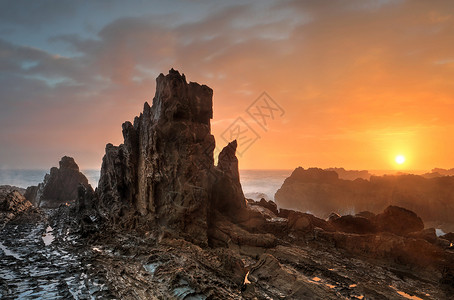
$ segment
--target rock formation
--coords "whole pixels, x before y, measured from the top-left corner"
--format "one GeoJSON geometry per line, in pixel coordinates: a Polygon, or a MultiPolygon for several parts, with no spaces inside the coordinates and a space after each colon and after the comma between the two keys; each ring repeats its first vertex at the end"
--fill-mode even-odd
{"type": "Polygon", "coordinates": [[[106,146],[97,193],[100,213],[114,224],[127,228],[161,228],[168,233],[184,237],[188,240],[204,244],[208,243],[207,226],[210,210],[222,210],[226,215],[246,207],[245,201],[239,180],[238,161],[235,155],[236,140],[229,144],[220,153],[218,167],[214,167],[213,152],[215,145],[214,138],[211,134],[210,121],[212,117],[212,91],[209,87],[191,82],[187,84],[185,76],[172,69],[167,76],[160,74],[156,81],[156,93],[151,107],[145,102],[143,113],[136,117],[133,124],[126,121],[123,125],[124,143],[117,147],[110,144],[106,146]]]}
{"type": "Polygon", "coordinates": [[[32,207],[32,204],[28,201],[25,198],[18,190],[17,188],[10,186],[0,186],[0,229],[9,221],[18,215],[22,213],[32,207]]]}
{"type": "Polygon", "coordinates": [[[334,171],[329,171],[313,168],[305,170],[299,166],[285,181],[280,189],[276,192],[275,199],[277,204],[281,207],[308,211],[320,217],[325,218],[333,211],[342,214],[352,214],[356,212],[367,211],[377,214],[390,205],[400,206],[415,212],[427,223],[432,222],[436,224],[446,224],[445,232],[451,231],[454,226],[452,215],[454,211],[454,195],[452,191],[454,187],[454,177],[447,176],[428,179],[417,175],[399,175],[371,176],[370,180],[358,179],[352,181],[340,179],[334,171]]]}
{"type": "Polygon", "coordinates": [[[424,229],[424,224],[422,220],[413,212],[407,209],[400,207],[394,206],[390,206],[385,209],[383,213],[376,215],[376,222],[378,230],[381,231],[391,232],[398,235],[405,235],[411,232],[415,232],[420,231],[424,229]]]}
{"type": "Polygon", "coordinates": [[[214,178],[212,200],[211,204],[213,209],[235,218],[246,208],[246,203],[240,182],[239,174],[238,161],[236,155],[237,141],[235,140],[227,145],[220,153],[218,159],[218,164],[214,178]]]}
{"type": "Polygon", "coordinates": [[[85,175],[79,171],[79,167],[78,166],[72,157],[65,156],[60,159],[59,168],[53,166],[50,170],[50,173],[45,175],[43,182],[36,186],[32,186],[28,187],[25,193],[25,197],[36,207],[51,208],[56,208],[62,204],[73,202],[78,198],[78,187],[81,185],[86,188],[92,190],[85,175]]]}
{"type": "Polygon", "coordinates": [[[371,176],[371,174],[366,170],[346,170],[343,168],[328,168],[323,170],[328,171],[333,171],[337,173],[340,179],[349,180],[354,180],[359,178],[362,179],[369,180],[371,176]]]}
{"type": "Polygon", "coordinates": [[[365,234],[369,233],[373,233],[377,232],[375,224],[368,219],[363,217],[358,216],[346,215],[335,219],[331,218],[330,223],[339,231],[350,233],[365,234]]]}

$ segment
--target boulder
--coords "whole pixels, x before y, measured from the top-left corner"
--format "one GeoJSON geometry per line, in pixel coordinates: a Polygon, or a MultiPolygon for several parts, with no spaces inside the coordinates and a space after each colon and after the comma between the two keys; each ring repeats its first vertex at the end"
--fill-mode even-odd
{"type": "Polygon", "coordinates": [[[310,217],[306,214],[298,212],[291,212],[288,217],[288,226],[289,230],[293,231],[302,232],[306,233],[311,231],[313,229],[313,225],[310,217]]]}
{"type": "Polygon", "coordinates": [[[360,234],[375,233],[376,229],[374,225],[370,220],[363,217],[354,216],[350,215],[345,215],[347,216],[342,216],[337,218],[333,218],[329,221],[334,227],[337,231],[341,231],[343,232],[360,234]]]}
{"type": "Polygon", "coordinates": [[[376,216],[377,215],[369,211],[362,211],[358,213],[354,216],[361,217],[368,219],[372,221],[374,221],[374,220],[376,216]]]}
{"type": "Polygon", "coordinates": [[[268,209],[274,213],[276,215],[278,215],[278,211],[276,203],[270,200],[268,201],[263,198],[261,198],[261,200],[256,204],[258,205],[268,209]]]}
{"type": "Polygon", "coordinates": [[[429,228],[416,232],[412,232],[407,235],[407,236],[411,238],[422,239],[427,241],[430,243],[435,244],[438,240],[436,233],[435,228],[429,228]]]}
{"type": "Polygon", "coordinates": [[[25,193],[26,198],[37,207],[50,208],[56,208],[62,204],[68,203],[77,200],[78,194],[78,188],[80,184],[87,189],[93,190],[88,181],[88,180],[84,174],[80,172],[78,166],[72,157],[64,156],[59,163],[59,168],[54,167],[50,169],[50,173],[45,175],[43,182],[36,186],[32,186],[28,187],[25,193]]]}
{"type": "Polygon", "coordinates": [[[329,217],[328,215],[327,221],[333,221],[340,218],[341,216],[340,214],[333,212],[331,213],[330,213],[329,217]]]}
{"type": "Polygon", "coordinates": [[[377,215],[375,223],[378,230],[383,232],[384,231],[393,233],[399,235],[405,235],[411,232],[415,232],[420,231],[424,229],[424,224],[422,220],[413,212],[407,209],[401,207],[395,206],[388,206],[383,213],[377,215]]]}
{"type": "Polygon", "coordinates": [[[281,208],[280,208],[278,213],[278,217],[287,218],[288,218],[289,214],[292,212],[294,212],[294,210],[287,209],[281,208]]]}
{"type": "Polygon", "coordinates": [[[9,186],[0,186],[0,228],[2,227],[12,219],[23,212],[31,208],[32,204],[21,194],[17,188],[9,186]]]}
{"type": "Polygon", "coordinates": [[[440,236],[440,238],[442,238],[451,242],[452,244],[454,241],[454,233],[452,232],[450,232],[444,235],[440,236]]]}

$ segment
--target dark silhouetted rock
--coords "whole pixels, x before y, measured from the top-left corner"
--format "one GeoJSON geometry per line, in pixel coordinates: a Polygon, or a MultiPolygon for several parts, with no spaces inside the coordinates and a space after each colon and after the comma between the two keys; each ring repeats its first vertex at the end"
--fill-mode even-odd
{"type": "Polygon", "coordinates": [[[239,179],[239,173],[238,160],[236,156],[237,141],[234,140],[225,147],[220,153],[218,159],[218,165],[213,176],[214,180],[212,185],[211,208],[212,210],[216,210],[224,214],[236,219],[243,213],[246,207],[246,202],[239,179]]]}
{"type": "Polygon", "coordinates": [[[64,156],[59,163],[59,168],[54,167],[50,169],[50,174],[45,174],[44,181],[37,186],[32,186],[27,188],[25,195],[26,198],[37,207],[50,208],[56,208],[62,204],[68,203],[77,200],[78,194],[78,189],[79,185],[83,185],[87,189],[92,190],[85,175],[79,171],[79,168],[72,157],[64,156]]]}
{"type": "Polygon", "coordinates": [[[373,213],[368,211],[364,211],[357,213],[356,216],[361,217],[363,217],[372,221],[375,220],[376,214],[373,213]]]}
{"type": "Polygon", "coordinates": [[[330,220],[330,223],[334,226],[337,231],[340,231],[350,233],[364,234],[371,233],[375,233],[376,229],[373,223],[368,219],[361,217],[346,215],[341,217],[330,220]]]}
{"type": "Polygon", "coordinates": [[[450,232],[446,234],[439,237],[445,239],[451,242],[452,244],[454,241],[454,233],[452,232],[450,232]]]}
{"type": "Polygon", "coordinates": [[[274,202],[270,200],[268,201],[263,198],[261,198],[257,205],[259,205],[270,210],[271,211],[276,215],[278,215],[278,211],[277,206],[274,202]]]}
{"type": "Polygon", "coordinates": [[[313,229],[313,225],[310,217],[306,214],[298,212],[291,212],[288,217],[288,227],[290,230],[302,232],[308,232],[312,230],[313,229]]]}
{"type": "Polygon", "coordinates": [[[280,208],[278,214],[278,216],[284,218],[288,218],[289,214],[295,210],[292,210],[288,209],[280,208]]]}
{"type": "Polygon", "coordinates": [[[343,168],[327,168],[326,171],[333,171],[337,173],[340,179],[349,180],[355,180],[359,178],[362,179],[369,180],[371,176],[371,174],[366,170],[346,170],[343,168]]]}
{"type": "Polygon", "coordinates": [[[316,217],[311,214],[304,213],[296,211],[290,211],[288,215],[288,229],[291,231],[305,232],[306,233],[310,232],[316,228],[322,229],[330,232],[336,230],[331,223],[324,220],[316,217]]]}
{"type": "MultiPolygon", "coordinates": [[[[41,194],[40,187],[41,186],[29,186],[28,188],[27,186],[25,193],[24,192],[24,197],[28,200],[36,207],[38,207],[39,202],[38,204],[39,198],[38,192],[39,190],[41,194]]],[[[42,185],[41,188],[42,190],[42,185]]]]}
{"type": "Polygon", "coordinates": [[[328,216],[327,220],[329,221],[333,221],[340,218],[341,216],[337,213],[333,212],[328,216]]]}
{"type": "Polygon", "coordinates": [[[319,232],[318,237],[323,239],[327,239],[334,242],[336,248],[344,249],[355,255],[386,259],[404,265],[413,265],[422,267],[433,266],[446,263],[445,260],[448,254],[439,247],[428,242],[422,239],[409,238],[385,232],[376,234],[355,234],[340,232],[319,232]]]}
{"type": "Polygon", "coordinates": [[[309,211],[317,216],[324,218],[334,211],[343,215],[350,214],[352,210],[359,212],[368,211],[376,214],[381,212],[390,205],[404,207],[418,214],[425,223],[444,224],[448,228],[454,224],[452,213],[454,209],[454,176],[447,176],[428,179],[421,176],[408,174],[377,176],[371,176],[369,180],[359,179],[353,180],[344,180],[336,177],[333,172],[319,169],[307,169],[297,168],[284,182],[280,189],[275,194],[275,200],[279,207],[295,209],[302,211],[309,211]]]}
{"type": "Polygon", "coordinates": [[[420,231],[424,229],[424,225],[421,219],[413,212],[407,209],[401,207],[395,206],[390,206],[385,209],[383,213],[376,215],[376,226],[379,231],[384,231],[391,232],[398,235],[405,235],[409,233],[414,232],[420,231]]]}
{"type": "Polygon", "coordinates": [[[218,166],[214,166],[213,152],[215,145],[214,138],[211,134],[210,123],[212,116],[212,91],[209,87],[195,83],[187,83],[185,76],[172,69],[167,76],[160,74],[156,81],[156,93],[151,107],[145,102],[143,113],[134,119],[134,125],[129,122],[123,124],[124,143],[119,146],[107,145],[97,192],[99,210],[104,218],[121,227],[131,229],[141,227],[146,230],[164,228],[167,232],[201,244],[207,244],[207,226],[216,210],[232,218],[247,219],[246,202],[239,179],[238,160],[235,155],[237,144],[236,140],[230,143],[219,153],[218,166]]]}
{"type": "Polygon", "coordinates": [[[299,167],[294,170],[289,178],[287,178],[290,182],[294,181],[299,182],[304,182],[309,183],[311,182],[316,183],[320,182],[331,183],[336,182],[339,178],[338,174],[334,171],[326,171],[322,169],[318,168],[308,168],[307,170],[301,167],[299,167]]]}
{"type": "Polygon", "coordinates": [[[423,239],[433,244],[437,242],[438,240],[436,233],[436,230],[433,228],[428,228],[421,231],[416,232],[412,232],[408,234],[408,237],[413,238],[419,239],[423,239]]]}
{"type": "Polygon", "coordinates": [[[148,228],[164,227],[175,234],[206,243],[207,239],[207,217],[211,192],[210,176],[214,169],[213,160],[214,138],[210,132],[210,120],[212,116],[212,91],[209,87],[191,82],[187,84],[185,76],[172,69],[167,76],[160,74],[156,80],[156,91],[152,107],[145,103],[143,113],[136,117],[133,124],[126,121],[123,125],[124,143],[117,147],[110,144],[106,145],[106,153],[103,159],[101,174],[97,191],[99,198],[99,208],[103,215],[114,223],[125,228],[134,228],[141,224],[148,228]]]}

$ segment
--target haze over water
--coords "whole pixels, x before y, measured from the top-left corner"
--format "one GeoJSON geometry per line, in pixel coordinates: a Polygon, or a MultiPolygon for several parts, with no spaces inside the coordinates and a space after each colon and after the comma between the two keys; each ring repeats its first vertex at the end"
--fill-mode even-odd
{"type": "MultiPolygon", "coordinates": [[[[244,193],[246,197],[256,200],[260,200],[262,197],[268,200],[274,200],[274,195],[281,186],[285,179],[290,176],[293,170],[291,169],[287,169],[283,170],[240,170],[240,178],[244,193]]],[[[23,188],[34,185],[37,185],[42,182],[46,173],[49,173],[49,170],[10,170],[0,169],[0,185],[11,185],[23,188]]],[[[100,174],[100,171],[95,169],[91,169],[87,170],[81,170],[86,176],[93,188],[97,187],[100,174]]],[[[374,170],[369,172],[374,175],[395,174],[398,172],[417,174],[422,174],[427,171],[411,171],[387,170],[374,170]]]]}

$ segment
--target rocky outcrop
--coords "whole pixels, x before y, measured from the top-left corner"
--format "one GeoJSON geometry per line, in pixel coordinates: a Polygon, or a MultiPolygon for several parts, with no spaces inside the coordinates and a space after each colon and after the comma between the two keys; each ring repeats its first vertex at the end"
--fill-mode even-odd
{"type": "Polygon", "coordinates": [[[238,163],[235,153],[237,144],[234,140],[220,152],[218,166],[214,167],[213,152],[215,145],[214,138],[211,134],[210,121],[212,117],[212,91],[209,87],[192,82],[187,83],[185,76],[172,69],[167,76],[162,74],[156,79],[156,93],[151,107],[145,102],[143,113],[134,119],[134,124],[126,121],[123,125],[124,143],[119,146],[107,145],[97,191],[98,209],[103,217],[117,226],[125,228],[165,230],[168,234],[183,237],[189,241],[204,244],[208,243],[207,227],[215,211],[220,211],[225,215],[237,217],[246,204],[239,180],[238,163]]]}
{"type": "Polygon", "coordinates": [[[343,168],[328,168],[323,170],[328,171],[333,171],[337,173],[340,179],[349,180],[354,180],[359,178],[369,180],[371,176],[371,174],[366,170],[346,170],[343,168]]]}
{"type": "Polygon", "coordinates": [[[451,242],[452,243],[454,243],[454,234],[453,232],[449,232],[449,233],[442,235],[441,238],[445,239],[451,242]]]}
{"type": "Polygon", "coordinates": [[[398,235],[405,235],[409,233],[414,232],[420,231],[424,229],[424,224],[420,217],[419,217],[413,212],[407,209],[401,207],[395,206],[390,206],[385,209],[383,213],[377,215],[375,223],[379,231],[391,232],[398,235]]]}
{"type": "Polygon", "coordinates": [[[353,180],[341,180],[334,171],[328,171],[320,169],[307,169],[297,168],[285,181],[275,195],[275,200],[279,207],[297,209],[301,211],[308,211],[320,217],[325,218],[334,210],[342,215],[365,211],[376,213],[383,211],[388,206],[393,205],[407,208],[417,213],[426,223],[431,222],[439,224],[443,223],[447,224],[445,231],[450,231],[448,224],[454,224],[452,216],[454,209],[454,195],[452,191],[454,187],[454,177],[448,176],[428,179],[417,175],[370,176],[370,180],[359,179],[353,180]]]}
{"type": "Polygon", "coordinates": [[[17,188],[10,186],[0,186],[0,229],[9,221],[18,215],[31,208],[32,204],[28,201],[25,198],[19,191],[17,188]]]}
{"type": "Polygon", "coordinates": [[[342,231],[342,232],[362,234],[373,233],[377,232],[375,224],[368,219],[363,217],[357,216],[347,215],[345,216],[341,216],[338,218],[330,218],[330,222],[337,231],[342,231]]]}
{"type": "Polygon", "coordinates": [[[407,236],[411,238],[422,239],[423,239],[429,242],[430,243],[434,244],[438,242],[438,239],[436,234],[436,230],[433,228],[428,228],[420,231],[414,232],[409,233],[407,236]]]}
{"type": "Polygon", "coordinates": [[[36,186],[32,186],[28,187],[25,193],[25,197],[36,207],[51,208],[56,208],[62,204],[73,202],[78,198],[78,189],[80,185],[92,191],[92,188],[88,182],[88,180],[84,174],[80,172],[78,166],[72,157],[64,156],[59,163],[59,168],[55,167],[50,169],[50,173],[45,175],[43,182],[36,186]]]}
{"type": "Polygon", "coordinates": [[[240,182],[239,173],[238,160],[236,156],[237,141],[235,140],[228,144],[220,153],[218,159],[218,164],[213,175],[213,184],[211,200],[211,209],[222,213],[223,214],[235,219],[241,218],[241,216],[244,212],[246,208],[246,202],[240,182]]]}
{"type": "Polygon", "coordinates": [[[354,216],[363,217],[372,221],[375,220],[376,214],[373,213],[368,211],[363,211],[358,213],[354,216]]]}
{"type": "Polygon", "coordinates": [[[271,211],[276,215],[278,215],[279,211],[278,213],[277,205],[272,200],[268,200],[268,201],[263,198],[261,198],[257,205],[259,205],[270,210],[271,211]]]}

